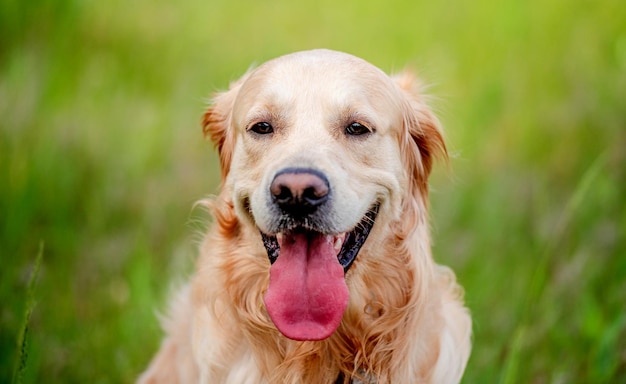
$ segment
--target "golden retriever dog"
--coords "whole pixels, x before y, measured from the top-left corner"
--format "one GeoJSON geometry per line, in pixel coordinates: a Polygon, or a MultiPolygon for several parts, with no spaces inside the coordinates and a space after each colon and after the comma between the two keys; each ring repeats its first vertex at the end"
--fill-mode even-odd
{"type": "Polygon", "coordinates": [[[278,57],[248,72],[226,91],[217,95],[203,118],[204,133],[212,139],[219,152],[222,180],[219,195],[205,202],[215,219],[203,242],[195,274],[173,299],[164,326],[167,334],[155,358],[140,378],[139,383],[395,383],[459,383],[470,353],[471,319],[462,302],[462,291],[450,269],[435,264],[431,255],[428,218],[428,178],[434,158],[447,156],[438,121],[425,104],[414,77],[407,72],[392,78],[368,62],[347,54],[326,50],[312,50],[278,57]]]}

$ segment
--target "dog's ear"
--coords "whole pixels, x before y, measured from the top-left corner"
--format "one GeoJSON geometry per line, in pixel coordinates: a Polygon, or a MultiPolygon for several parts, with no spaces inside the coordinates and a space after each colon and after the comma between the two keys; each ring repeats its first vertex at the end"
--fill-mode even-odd
{"type": "Polygon", "coordinates": [[[222,182],[224,182],[229,172],[232,157],[234,149],[235,133],[231,126],[233,106],[240,88],[249,74],[245,74],[242,78],[231,84],[229,90],[222,92],[216,94],[213,98],[210,106],[203,115],[202,124],[204,136],[209,137],[216,147],[219,154],[222,182]]]}
{"type": "Polygon", "coordinates": [[[403,94],[403,130],[401,140],[401,152],[405,162],[410,180],[411,195],[416,197],[419,192],[426,198],[428,191],[428,179],[434,160],[438,158],[447,159],[447,151],[439,121],[426,104],[420,90],[421,85],[410,71],[405,71],[392,77],[403,94]]]}

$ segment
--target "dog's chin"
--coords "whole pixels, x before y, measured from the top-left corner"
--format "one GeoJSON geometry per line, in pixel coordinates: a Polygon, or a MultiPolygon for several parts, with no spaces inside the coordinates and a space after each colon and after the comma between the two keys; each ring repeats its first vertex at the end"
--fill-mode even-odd
{"type": "Polygon", "coordinates": [[[300,226],[295,226],[274,235],[270,235],[260,232],[271,264],[268,288],[264,296],[265,305],[269,315],[274,324],[283,335],[294,340],[322,340],[330,336],[338,328],[348,304],[349,293],[344,275],[353,263],[373,227],[379,208],[379,204],[375,204],[351,231],[337,234],[330,234],[300,226]]]}
{"type": "Polygon", "coordinates": [[[260,230],[260,232],[270,263],[273,265],[280,255],[281,245],[285,240],[289,241],[295,234],[303,234],[310,238],[318,236],[325,236],[333,243],[333,247],[337,254],[337,259],[346,273],[355,260],[359,252],[369,235],[374,224],[381,204],[377,202],[371,207],[356,226],[351,230],[346,232],[335,234],[325,233],[321,230],[309,228],[309,226],[295,224],[284,230],[275,234],[267,234],[260,230]]]}

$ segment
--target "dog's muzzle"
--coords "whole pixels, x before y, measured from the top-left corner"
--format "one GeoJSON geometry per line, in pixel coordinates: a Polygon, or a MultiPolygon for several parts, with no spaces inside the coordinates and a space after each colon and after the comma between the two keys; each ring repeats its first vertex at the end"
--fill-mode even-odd
{"type": "Polygon", "coordinates": [[[333,236],[333,244],[337,252],[337,258],[346,273],[349,269],[373,227],[379,208],[380,204],[375,202],[357,225],[351,231],[339,233],[331,233],[326,229],[327,225],[324,222],[324,216],[329,214],[328,204],[332,201],[332,193],[329,181],[324,174],[316,170],[307,168],[287,168],[277,173],[270,185],[270,196],[280,216],[278,230],[275,234],[260,233],[270,261],[273,265],[280,253],[280,240],[285,236],[294,233],[303,233],[333,236]]]}
{"type": "Polygon", "coordinates": [[[271,234],[260,232],[271,264],[269,285],[264,300],[270,317],[280,332],[287,337],[296,340],[320,340],[329,337],[339,326],[348,302],[349,294],[344,275],[353,263],[372,229],[380,206],[376,202],[352,230],[340,233],[331,233],[327,221],[333,196],[333,191],[326,177],[320,172],[311,169],[289,168],[278,173],[272,181],[269,190],[274,208],[279,213],[278,232],[271,234]]]}

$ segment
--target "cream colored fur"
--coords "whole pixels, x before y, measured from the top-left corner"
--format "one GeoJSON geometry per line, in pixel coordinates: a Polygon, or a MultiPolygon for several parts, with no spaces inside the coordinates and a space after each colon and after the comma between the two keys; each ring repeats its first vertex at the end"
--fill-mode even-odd
{"type": "Polygon", "coordinates": [[[223,181],[218,197],[204,202],[216,218],[201,247],[196,273],[173,301],[164,327],[167,335],[152,363],[139,379],[139,383],[335,383],[341,372],[346,382],[397,383],[459,383],[470,353],[471,321],[452,270],[436,265],[431,257],[428,221],[428,178],[434,157],[445,156],[445,147],[438,122],[425,105],[414,77],[408,73],[392,78],[363,60],[336,51],[314,50],[281,57],[252,70],[227,91],[218,95],[204,117],[204,131],[218,145],[223,181]],[[371,233],[345,277],[351,297],[340,327],[326,340],[298,342],[286,338],[278,332],[265,310],[263,296],[268,285],[270,265],[258,231],[272,226],[266,195],[273,174],[287,166],[311,166],[325,173],[337,194],[329,221],[337,233],[355,226],[375,201],[382,204],[371,233]],[[343,128],[356,118],[376,130],[368,137],[345,138],[343,128]],[[268,140],[256,138],[246,130],[252,123],[271,120],[277,131],[268,140]]]}

